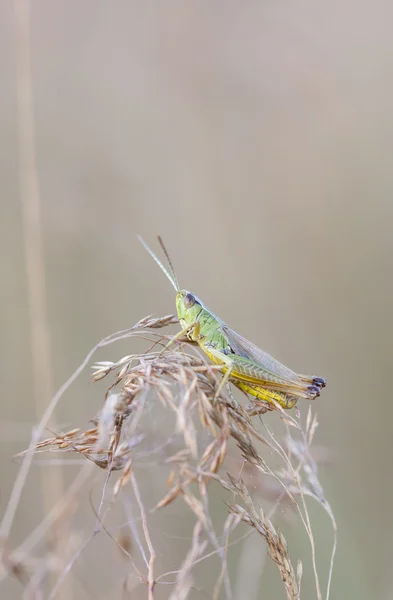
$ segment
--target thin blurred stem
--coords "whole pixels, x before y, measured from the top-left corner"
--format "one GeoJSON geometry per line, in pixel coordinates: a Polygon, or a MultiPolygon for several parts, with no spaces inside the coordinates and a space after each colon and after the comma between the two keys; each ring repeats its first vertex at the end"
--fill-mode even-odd
{"type": "MultiPolygon", "coordinates": [[[[19,175],[27,285],[27,296],[29,315],[31,352],[33,379],[33,393],[37,417],[39,417],[50,400],[52,391],[52,369],[46,301],[46,285],[41,223],[41,207],[38,172],[36,162],[34,111],[34,99],[31,60],[30,0],[14,0],[15,38],[16,73],[16,93],[19,155],[19,175]]],[[[51,472],[45,470],[41,473],[42,489],[42,500],[45,513],[49,512],[52,506],[62,494],[64,487],[61,469],[51,472]]],[[[57,548],[61,548],[61,535],[58,531],[57,548]]],[[[24,479],[19,479],[21,496],[24,479]]],[[[53,418],[49,425],[55,430],[55,422],[53,418]]],[[[12,519],[7,526],[11,529],[12,519]]]]}
{"type": "Polygon", "coordinates": [[[131,473],[131,482],[135,496],[139,509],[141,515],[142,525],[146,542],[149,551],[148,572],[147,582],[148,588],[148,600],[154,600],[154,589],[155,585],[154,570],[156,555],[150,535],[147,519],[146,511],[141,498],[139,488],[134,473],[131,473]]]}
{"type": "Polygon", "coordinates": [[[40,195],[35,153],[34,108],[31,69],[30,44],[30,0],[14,0],[16,36],[16,75],[19,153],[19,173],[25,259],[28,294],[28,305],[30,321],[31,353],[32,357],[34,394],[37,411],[40,415],[50,398],[52,390],[52,372],[48,322],[47,317],[44,254],[42,239],[40,195]]]}

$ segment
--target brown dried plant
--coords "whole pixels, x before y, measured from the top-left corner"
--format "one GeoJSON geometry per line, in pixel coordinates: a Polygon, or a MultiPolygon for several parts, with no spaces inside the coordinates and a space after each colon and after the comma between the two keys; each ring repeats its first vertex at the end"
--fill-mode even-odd
{"type": "MultiPolygon", "coordinates": [[[[186,340],[179,340],[167,350],[165,346],[169,338],[158,333],[158,329],[177,322],[173,315],[157,319],[147,317],[128,330],[109,336],[91,351],[81,366],[54,398],[33,437],[31,447],[23,453],[19,491],[15,489],[1,527],[3,546],[3,573],[12,572],[34,596],[46,574],[33,558],[32,550],[54,520],[66,519],[76,508],[78,491],[87,477],[86,467],[54,511],[18,549],[8,550],[5,544],[26,473],[35,454],[46,451],[66,453],[85,457],[84,461],[105,471],[106,479],[97,513],[95,533],[106,531],[131,562],[131,573],[124,583],[124,595],[129,598],[139,581],[146,585],[146,592],[138,597],[154,598],[158,586],[171,583],[169,599],[185,600],[199,583],[195,575],[196,565],[218,556],[221,565],[214,588],[208,595],[212,598],[232,598],[231,577],[228,568],[228,551],[238,540],[229,539],[241,522],[264,539],[269,557],[277,567],[287,599],[300,599],[302,572],[302,563],[299,559],[295,569],[284,534],[271,523],[280,502],[288,502],[298,514],[310,541],[317,600],[328,599],[336,544],[336,527],[334,517],[318,479],[317,468],[310,450],[318,423],[310,408],[303,427],[298,412],[288,413],[278,406],[266,405],[248,398],[243,403],[235,399],[228,386],[222,391],[218,401],[214,400],[220,377],[217,367],[208,363],[197,347],[186,340]],[[72,382],[89,361],[97,348],[130,336],[140,336],[151,341],[148,352],[126,356],[115,362],[100,362],[94,366],[93,381],[111,378],[100,413],[92,421],[92,426],[84,430],[79,427],[38,441],[55,405],[72,382]],[[189,549],[177,570],[158,574],[154,536],[149,523],[149,510],[164,511],[175,501],[183,503],[195,521],[189,549]],[[333,525],[334,543],[328,573],[326,592],[322,593],[316,558],[315,543],[306,498],[311,496],[327,511],[333,525]],[[169,470],[167,489],[155,505],[147,507],[140,488],[140,479],[146,457],[169,470]],[[139,517],[140,528],[130,519],[128,536],[115,538],[105,524],[108,514],[121,495],[129,496],[131,491],[139,517]],[[148,421],[144,417],[157,410],[157,402],[174,418],[158,448],[144,449],[144,441],[149,432],[148,421]],[[210,508],[211,497],[217,492],[218,485],[228,497],[222,504],[222,513],[227,515],[219,535],[210,508]],[[270,513],[261,506],[261,494],[252,493],[256,481],[268,502],[270,493],[275,497],[270,513]],[[284,431],[281,442],[273,432],[269,424],[273,419],[282,422],[284,431]],[[104,509],[109,481],[114,481],[108,506],[104,509]]],[[[57,573],[57,582],[48,597],[53,598],[89,541],[83,542],[76,536],[69,541],[65,560],[56,563],[55,556],[47,569],[57,573]]]]}

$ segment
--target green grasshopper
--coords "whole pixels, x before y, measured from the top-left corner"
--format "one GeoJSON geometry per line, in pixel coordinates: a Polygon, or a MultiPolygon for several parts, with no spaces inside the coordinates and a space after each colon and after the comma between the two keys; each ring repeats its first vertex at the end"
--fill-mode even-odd
{"type": "Polygon", "coordinates": [[[186,334],[190,341],[196,342],[213,363],[222,366],[223,378],[218,390],[221,390],[228,380],[241,390],[270,405],[278,403],[282,408],[287,409],[294,407],[299,398],[312,400],[319,396],[322,388],[327,384],[324,378],[297,374],[237,333],[206,307],[200,299],[192,293],[180,288],[170,257],[160,237],[158,239],[169,265],[170,273],[140,236],[141,243],[166,275],[176,291],[176,308],[182,330],[176,337],[186,334]]]}

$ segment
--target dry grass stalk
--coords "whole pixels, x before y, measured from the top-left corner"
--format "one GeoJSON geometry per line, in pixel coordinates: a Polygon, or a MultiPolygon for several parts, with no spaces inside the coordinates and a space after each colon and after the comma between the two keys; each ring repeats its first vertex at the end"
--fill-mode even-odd
{"type": "MultiPolygon", "coordinates": [[[[185,600],[193,587],[193,567],[203,560],[215,556],[220,560],[221,567],[211,598],[218,598],[223,585],[225,597],[230,599],[232,595],[227,563],[230,536],[240,521],[257,531],[266,541],[269,556],[277,566],[288,599],[299,599],[302,568],[299,560],[296,574],[283,534],[274,527],[271,520],[275,509],[284,497],[298,511],[311,543],[317,597],[322,598],[315,558],[315,542],[304,496],[312,496],[328,513],[335,528],[334,518],[319,482],[315,462],[311,457],[310,449],[318,423],[310,411],[303,431],[299,419],[274,406],[263,406],[256,401],[244,407],[235,400],[229,390],[223,390],[218,402],[213,403],[220,377],[217,366],[209,364],[195,346],[180,341],[169,350],[161,350],[167,339],[153,331],[177,321],[174,316],[168,316],[161,319],[146,318],[130,329],[106,338],[97,347],[134,335],[142,335],[152,341],[147,353],[126,356],[115,362],[100,362],[94,367],[93,382],[112,376],[101,412],[93,420],[93,426],[85,430],[76,428],[35,443],[34,452],[47,451],[82,455],[101,468],[106,470],[108,475],[97,517],[97,531],[105,530],[104,521],[109,509],[103,514],[104,495],[110,473],[118,471],[119,475],[112,491],[111,507],[120,494],[132,488],[142,528],[142,539],[134,523],[132,531],[135,543],[146,566],[146,576],[135,567],[135,576],[145,584],[149,600],[154,598],[156,586],[163,583],[170,574],[176,574],[170,599],[185,600]],[[196,519],[190,548],[178,571],[157,575],[156,554],[149,517],[138,482],[139,469],[147,452],[143,449],[146,433],[142,420],[152,403],[158,400],[174,418],[173,432],[156,451],[148,451],[149,458],[163,460],[163,448],[167,449],[163,464],[171,469],[167,483],[169,490],[160,497],[155,508],[162,510],[176,500],[181,500],[196,519]],[[245,478],[252,469],[256,480],[263,475],[276,483],[275,503],[269,517],[259,505],[236,468],[231,470],[230,454],[234,452],[243,460],[245,478]],[[213,484],[237,497],[237,503],[228,503],[230,513],[219,536],[210,512],[209,491],[213,484]],[[279,441],[259,415],[267,410],[274,411],[284,424],[286,433],[284,441],[279,441]],[[227,478],[220,473],[227,470],[227,478]]],[[[326,599],[329,595],[332,565],[331,561],[326,599]]],[[[8,569],[12,563],[12,553],[8,558],[8,569]]],[[[72,559],[67,567],[67,573],[73,564],[72,559]]]]}

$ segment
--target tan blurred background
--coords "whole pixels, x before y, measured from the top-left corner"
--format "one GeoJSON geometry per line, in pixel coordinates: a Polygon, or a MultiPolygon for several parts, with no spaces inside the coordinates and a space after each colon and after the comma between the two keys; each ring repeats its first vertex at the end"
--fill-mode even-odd
{"type": "MultiPolygon", "coordinates": [[[[52,392],[63,383],[94,343],[111,332],[128,327],[148,313],[165,314],[175,311],[173,290],[135,238],[138,233],[154,246],[156,233],[161,233],[172,255],[181,285],[192,289],[229,324],[294,369],[327,376],[329,386],[317,404],[320,425],[316,442],[329,450],[329,462],[321,466],[321,479],[339,524],[339,543],[331,599],[392,598],[392,402],[389,380],[392,371],[393,133],[393,3],[385,1],[211,2],[129,2],[34,0],[30,22],[37,172],[39,177],[52,392]]],[[[5,1],[0,6],[0,160],[1,194],[0,247],[1,399],[1,465],[0,514],[5,509],[19,465],[11,457],[25,447],[47,400],[35,398],[25,253],[26,235],[19,184],[18,123],[16,88],[16,61],[22,40],[16,41],[13,3],[5,1]]],[[[122,598],[121,585],[108,589],[109,579],[96,566],[122,567],[116,552],[107,540],[99,550],[89,549],[72,588],[74,598],[122,598]]],[[[37,464],[29,477],[11,534],[12,547],[20,543],[40,521],[46,506],[37,464]]],[[[56,417],[58,424],[85,425],[98,408],[102,398],[88,383],[87,371],[61,402],[56,417]]],[[[256,590],[246,590],[235,598],[284,598],[274,567],[267,566],[256,590]]],[[[328,560],[332,536],[326,516],[317,508],[312,510],[321,562],[328,560]]],[[[300,542],[288,523],[283,527],[295,553],[309,560],[307,541],[300,542]]],[[[21,586],[13,579],[3,580],[1,598],[21,598],[21,586]]],[[[113,360],[134,350],[126,344],[109,348],[98,357],[113,360]]],[[[305,582],[302,599],[315,598],[311,579],[305,582]]],[[[233,551],[232,572],[235,580],[241,545],[233,551]]],[[[253,581],[264,551],[249,566],[253,581]]],[[[176,540],[166,540],[167,552],[176,552],[176,540]]],[[[72,467],[66,467],[64,481],[72,480],[72,467]]],[[[87,499],[84,514],[93,516],[87,499]]],[[[168,598],[166,588],[157,597],[168,598]]]]}

